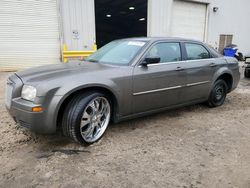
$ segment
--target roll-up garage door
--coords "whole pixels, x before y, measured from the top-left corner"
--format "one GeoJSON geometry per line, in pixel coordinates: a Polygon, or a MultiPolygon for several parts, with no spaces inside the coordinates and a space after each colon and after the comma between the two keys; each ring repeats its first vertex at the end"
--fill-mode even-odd
{"type": "Polygon", "coordinates": [[[1,0],[0,7],[0,70],[17,70],[37,66],[55,63],[58,63],[60,59],[60,48],[58,20],[57,0],[1,0]]]}
{"type": "Polygon", "coordinates": [[[171,31],[171,35],[177,37],[181,37],[199,40],[202,41],[206,40],[205,39],[206,21],[207,10],[207,6],[206,4],[191,2],[186,1],[174,0],[173,6],[172,19],[171,31]]]}

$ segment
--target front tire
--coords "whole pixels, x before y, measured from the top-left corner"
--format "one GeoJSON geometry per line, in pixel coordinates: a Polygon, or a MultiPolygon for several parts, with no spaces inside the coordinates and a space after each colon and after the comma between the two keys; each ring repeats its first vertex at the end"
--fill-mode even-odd
{"type": "Polygon", "coordinates": [[[62,123],[62,127],[64,135],[70,137],[75,141],[84,144],[89,145],[94,143],[101,139],[101,138],[105,132],[108,125],[110,121],[111,115],[111,103],[108,97],[102,93],[96,92],[90,92],[74,96],[67,106],[63,115],[62,123]]]}
{"type": "Polygon", "coordinates": [[[224,104],[224,102],[226,98],[228,87],[225,81],[221,79],[220,79],[218,80],[214,83],[214,84],[213,88],[210,94],[208,101],[208,105],[211,107],[218,107],[224,104]]]}

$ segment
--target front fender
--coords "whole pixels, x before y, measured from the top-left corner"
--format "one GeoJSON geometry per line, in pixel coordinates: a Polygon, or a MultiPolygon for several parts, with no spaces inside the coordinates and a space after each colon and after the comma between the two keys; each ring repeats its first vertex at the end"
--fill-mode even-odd
{"type": "Polygon", "coordinates": [[[95,87],[103,88],[108,90],[114,94],[116,96],[114,97],[120,98],[121,93],[122,94],[121,90],[116,83],[110,80],[102,80],[102,83],[91,82],[87,83],[77,83],[70,85],[64,86],[58,89],[55,95],[59,95],[64,96],[63,98],[68,96],[77,91],[88,88],[95,87]]]}
{"type": "Polygon", "coordinates": [[[55,118],[55,123],[56,123],[59,111],[64,101],[72,94],[78,91],[90,88],[102,88],[107,90],[113,94],[118,104],[116,105],[120,106],[119,101],[121,101],[122,95],[123,94],[117,84],[111,81],[106,81],[102,80],[103,83],[102,84],[98,83],[94,83],[94,82],[86,84],[76,85],[73,86],[60,88],[58,91],[62,96],[60,100],[57,105],[55,113],[56,113],[55,118]],[[115,88],[117,89],[114,89],[115,88]]]}

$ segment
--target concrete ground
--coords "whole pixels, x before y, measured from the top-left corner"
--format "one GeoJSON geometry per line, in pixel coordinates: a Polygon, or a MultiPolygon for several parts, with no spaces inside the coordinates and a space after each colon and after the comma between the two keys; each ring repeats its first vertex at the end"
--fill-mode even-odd
{"type": "Polygon", "coordinates": [[[228,96],[224,106],[212,109],[202,105],[196,105],[166,112],[109,126],[107,133],[101,141],[89,147],[85,147],[71,142],[60,135],[44,136],[34,134],[21,128],[14,123],[5,110],[3,97],[5,81],[9,73],[0,73],[0,187],[104,187],[181,187],[185,188],[202,187],[243,187],[250,188],[250,85],[250,80],[242,79],[238,88],[228,96]]]}

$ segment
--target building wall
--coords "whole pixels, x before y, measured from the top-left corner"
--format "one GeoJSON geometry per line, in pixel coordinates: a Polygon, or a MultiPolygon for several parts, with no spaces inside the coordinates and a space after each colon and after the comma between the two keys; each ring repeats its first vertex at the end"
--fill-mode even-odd
{"type": "MultiPolygon", "coordinates": [[[[186,2],[190,1],[191,2],[203,3],[207,5],[207,14],[204,41],[215,48],[219,48],[219,38],[221,34],[229,34],[233,35],[233,42],[239,46],[239,50],[245,54],[250,52],[250,37],[247,36],[250,32],[250,24],[247,24],[250,17],[250,13],[249,9],[250,5],[250,0],[223,0],[185,0],[186,2]],[[213,12],[213,7],[217,7],[219,8],[217,12],[213,12]]],[[[71,50],[90,50],[95,42],[95,29],[94,6],[94,0],[61,0],[61,11],[63,23],[63,33],[64,43],[66,43],[71,50]],[[78,35],[73,35],[75,31],[78,35]]],[[[148,23],[147,30],[148,36],[171,36],[173,15],[173,5],[175,0],[148,0],[148,23]]]]}
{"type": "Polygon", "coordinates": [[[0,71],[13,71],[46,64],[58,63],[60,59],[60,42],[59,33],[58,14],[57,0],[44,1],[30,0],[26,1],[14,0],[6,0],[4,1],[0,1],[0,71]]]}
{"type": "MultiPolygon", "coordinates": [[[[204,3],[208,5],[207,23],[206,32],[205,42],[214,47],[215,48],[219,48],[219,40],[220,34],[233,34],[233,43],[239,45],[239,51],[243,52],[243,54],[250,54],[250,39],[249,35],[250,31],[250,26],[249,22],[250,16],[250,9],[249,11],[250,4],[250,0],[237,0],[239,1],[231,0],[184,0],[187,1],[200,3],[204,3]],[[217,7],[219,8],[217,12],[213,12],[213,7],[217,7]]],[[[148,36],[171,36],[171,24],[173,5],[173,0],[149,0],[148,19],[148,36]]]]}
{"type": "Polygon", "coordinates": [[[63,28],[63,43],[66,44],[69,50],[92,50],[95,43],[95,19],[94,0],[60,0],[60,12],[63,28]]]}
{"type": "Polygon", "coordinates": [[[210,0],[211,3],[209,7],[209,13],[208,34],[208,38],[207,42],[218,49],[219,42],[219,38],[220,34],[233,34],[233,43],[239,45],[239,50],[245,54],[250,53],[250,20],[249,22],[250,16],[250,0],[229,0],[225,1],[219,0],[210,0]],[[213,12],[213,7],[217,7],[219,8],[217,12],[213,12]]]}
{"type": "Polygon", "coordinates": [[[170,31],[171,17],[171,12],[173,0],[148,0],[148,36],[153,36],[151,37],[158,36],[163,36],[169,35],[170,31]]]}
{"type": "MultiPolygon", "coordinates": [[[[59,25],[63,19],[63,29],[61,28],[64,38],[68,45],[70,50],[84,50],[91,49],[95,41],[94,4],[94,0],[53,0],[47,1],[27,0],[23,1],[17,0],[5,0],[0,3],[0,24],[1,28],[0,33],[0,70],[13,70],[54,63],[59,61],[60,56],[59,25]],[[58,15],[59,8],[56,2],[62,2],[66,4],[61,4],[61,11],[65,11],[61,15],[61,20],[59,20],[58,15]]],[[[250,0],[190,0],[189,1],[208,4],[207,24],[205,42],[216,48],[219,46],[219,38],[220,34],[224,34],[233,35],[233,42],[239,46],[239,50],[245,54],[250,54],[250,25],[249,21],[250,17],[250,0]],[[213,12],[213,7],[219,7],[218,12],[213,12]]],[[[148,36],[171,36],[171,27],[172,13],[174,0],[148,0],[148,36]]]]}

